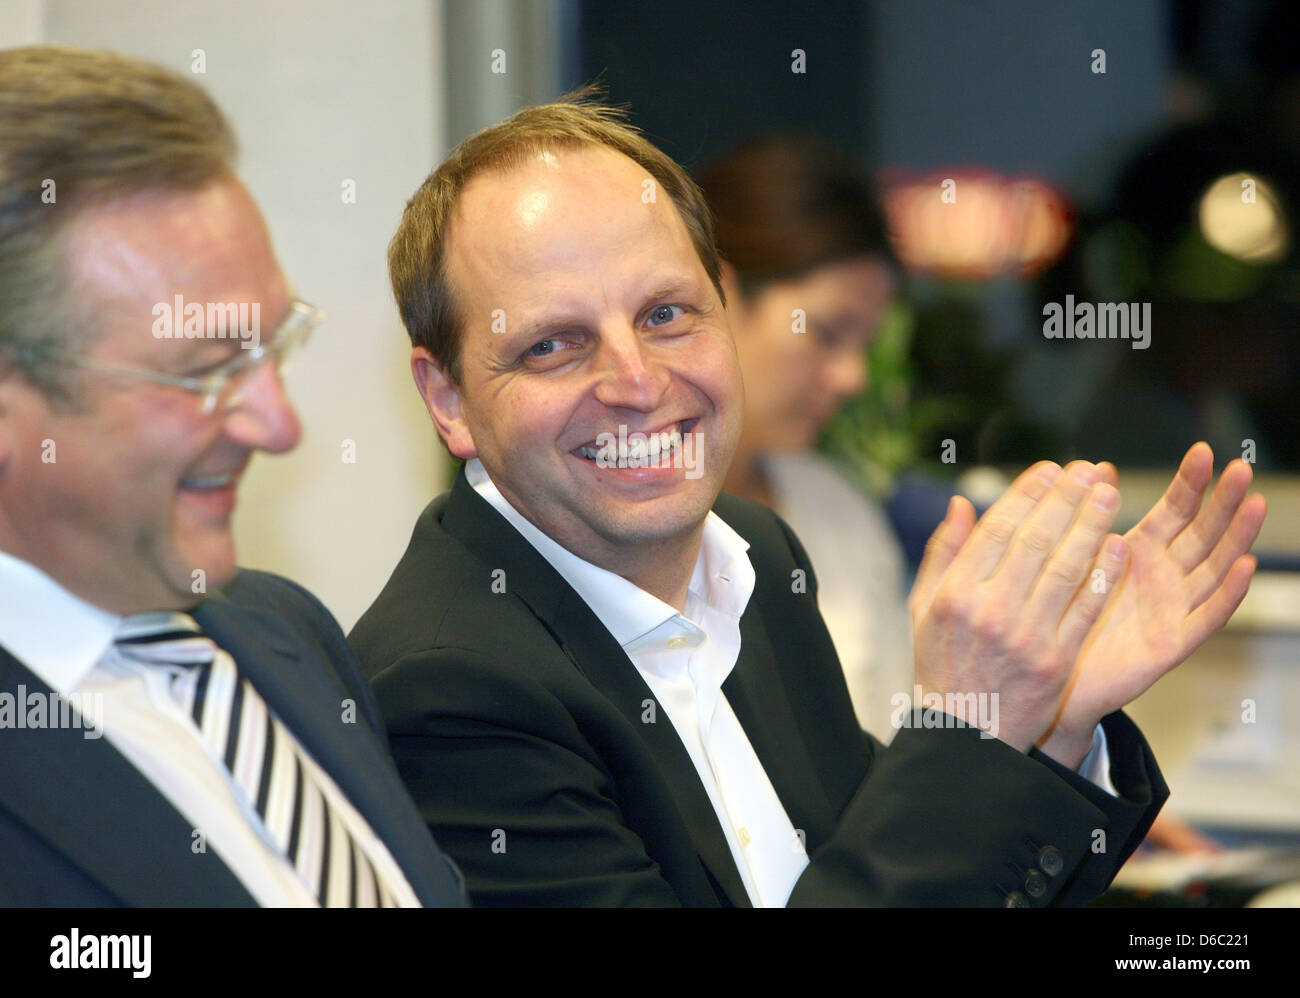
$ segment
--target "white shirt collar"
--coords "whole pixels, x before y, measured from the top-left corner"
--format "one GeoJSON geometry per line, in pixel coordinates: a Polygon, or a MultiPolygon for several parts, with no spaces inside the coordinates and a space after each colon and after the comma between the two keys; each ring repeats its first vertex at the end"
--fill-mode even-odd
{"type": "Polygon", "coordinates": [[[123,618],[84,601],[70,593],[38,568],[0,550],[0,643],[53,690],[65,696],[73,692],[108,650],[123,618]]]}
{"type": "MultiPolygon", "coordinates": [[[[476,457],[466,463],[465,473],[470,485],[510,523],[545,558],[588,605],[622,647],[626,647],[680,616],[675,608],[614,573],[591,564],[554,541],[517,511],[494,484],[476,457]]],[[[700,607],[707,605],[738,619],[743,613],[755,586],[755,573],[747,555],[749,544],[711,510],[706,520],[700,550],[689,586],[685,618],[697,625],[701,621],[700,607]]]]}

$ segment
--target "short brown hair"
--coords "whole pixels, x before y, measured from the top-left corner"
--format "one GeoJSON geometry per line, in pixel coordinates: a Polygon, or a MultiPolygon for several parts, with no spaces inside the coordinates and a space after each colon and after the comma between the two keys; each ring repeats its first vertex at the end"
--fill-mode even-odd
{"type": "Polygon", "coordinates": [[[505,171],[521,165],[537,153],[583,145],[605,146],[628,157],[645,169],[676,205],[700,260],[724,304],[719,263],[710,214],[702,194],[687,172],[627,122],[624,110],[601,103],[598,89],[588,85],[549,104],[526,107],[502,122],[468,138],[421,184],[406,206],[398,229],[389,246],[388,259],[394,293],[412,344],[427,349],[453,384],[461,384],[461,317],[457,312],[446,270],[445,247],[450,220],[460,194],[473,178],[486,171],[505,171]]]}
{"type": "Polygon", "coordinates": [[[68,47],[40,46],[0,51],[0,354],[47,396],[66,398],[67,390],[48,354],[73,347],[83,326],[93,318],[69,305],[64,232],[81,207],[152,189],[195,190],[231,172],[237,147],[232,130],[213,101],[197,85],[162,67],[105,52],[68,47]]]}

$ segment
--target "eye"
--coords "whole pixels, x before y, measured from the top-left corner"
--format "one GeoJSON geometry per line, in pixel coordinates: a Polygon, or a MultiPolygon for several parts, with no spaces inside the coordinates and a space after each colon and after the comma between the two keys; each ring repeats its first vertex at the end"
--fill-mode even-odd
{"type": "Polygon", "coordinates": [[[581,348],[583,341],[581,336],[565,334],[541,339],[525,350],[520,357],[520,361],[534,369],[547,370],[576,357],[574,351],[581,348]]]}
{"type": "Polygon", "coordinates": [[[831,323],[827,323],[810,317],[808,321],[808,328],[812,333],[817,343],[821,348],[832,351],[839,349],[847,341],[842,326],[831,323]]]}
{"type": "Polygon", "coordinates": [[[683,314],[684,310],[681,306],[675,305],[660,305],[652,309],[648,319],[649,324],[653,326],[665,325],[673,321],[679,314],[683,314]]]}
{"type": "Polygon", "coordinates": [[[241,358],[237,357],[228,357],[222,360],[200,366],[185,372],[183,376],[196,379],[201,379],[223,374],[236,373],[239,366],[238,362],[241,358]]]}
{"type": "Polygon", "coordinates": [[[554,353],[556,346],[556,341],[553,339],[546,339],[535,344],[526,351],[526,355],[532,357],[543,357],[554,353]]]}

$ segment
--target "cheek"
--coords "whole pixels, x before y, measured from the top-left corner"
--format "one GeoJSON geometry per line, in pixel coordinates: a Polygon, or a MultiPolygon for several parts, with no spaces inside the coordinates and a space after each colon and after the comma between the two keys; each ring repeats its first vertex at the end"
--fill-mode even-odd
{"type": "Polygon", "coordinates": [[[680,369],[688,380],[693,380],[704,389],[716,406],[725,407],[739,400],[746,372],[742,372],[742,364],[731,338],[727,336],[714,341],[698,354],[692,357],[687,365],[680,369]]]}
{"type": "MultiPolygon", "coordinates": [[[[552,444],[567,426],[572,409],[571,394],[557,383],[521,385],[518,390],[508,390],[498,394],[492,402],[493,410],[482,423],[489,427],[494,449],[501,453],[522,450],[537,454],[542,452],[538,449],[552,444]]],[[[478,446],[483,447],[483,440],[476,431],[474,440],[478,446]]]]}

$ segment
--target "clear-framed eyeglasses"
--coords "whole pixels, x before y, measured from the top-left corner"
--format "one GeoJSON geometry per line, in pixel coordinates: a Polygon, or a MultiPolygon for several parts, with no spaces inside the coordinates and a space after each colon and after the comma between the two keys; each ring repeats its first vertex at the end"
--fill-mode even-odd
{"type": "Polygon", "coordinates": [[[190,375],[176,375],[149,369],[103,361],[71,352],[51,351],[44,354],[81,368],[178,388],[199,396],[204,414],[228,414],[242,404],[242,388],[249,374],[268,359],[274,362],[281,376],[313,332],[325,319],[325,311],[296,298],[290,305],[288,315],[268,340],[260,341],[257,346],[240,350],[238,355],[204,372],[190,375]]]}

